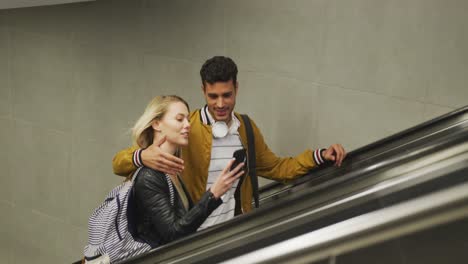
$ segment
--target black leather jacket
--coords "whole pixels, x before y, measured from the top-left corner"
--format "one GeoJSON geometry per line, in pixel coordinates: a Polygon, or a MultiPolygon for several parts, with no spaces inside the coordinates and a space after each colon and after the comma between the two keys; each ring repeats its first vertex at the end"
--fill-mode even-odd
{"type": "Polygon", "coordinates": [[[182,182],[183,188],[189,201],[189,211],[186,210],[174,186],[174,206],[171,205],[169,187],[163,172],[157,171],[144,166],[139,172],[133,186],[133,204],[136,209],[134,213],[136,231],[138,238],[150,244],[153,248],[172,241],[195,232],[212,212],[222,203],[222,199],[216,199],[210,191],[205,192],[200,201],[194,205],[182,182]]]}

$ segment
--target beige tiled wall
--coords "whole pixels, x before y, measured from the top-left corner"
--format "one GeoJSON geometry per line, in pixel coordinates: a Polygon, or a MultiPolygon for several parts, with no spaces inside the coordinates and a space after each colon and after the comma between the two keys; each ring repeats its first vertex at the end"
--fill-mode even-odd
{"type": "Polygon", "coordinates": [[[280,155],[294,155],[309,147],[325,146],[337,142],[351,150],[468,104],[468,16],[468,2],[461,0],[372,1],[368,0],[293,0],[222,1],[102,0],[86,3],[0,11],[0,166],[2,170],[0,181],[0,260],[7,263],[62,263],[77,260],[86,241],[87,217],[104,196],[121,178],[112,175],[111,158],[116,151],[130,144],[129,129],[151,97],[160,94],[178,94],[184,96],[194,109],[203,105],[199,76],[200,65],[209,57],[220,54],[231,56],[239,66],[239,91],[237,109],[253,117],[272,149],[280,155]]]}
{"type": "Polygon", "coordinates": [[[9,62],[10,38],[8,32],[8,28],[1,24],[0,25],[0,59],[0,76],[1,83],[0,96],[0,117],[11,117],[12,112],[11,99],[11,90],[9,72],[9,62]]]}
{"type": "Polygon", "coordinates": [[[317,141],[326,145],[331,144],[337,140],[343,142],[350,150],[364,145],[395,133],[419,123],[423,120],[424,103],[423,103],[366,92],[334,87],[321,86],[318,95],[319,103],[317,107],[319,119],[319,123],[317,127],[318,136],[317,141]]]}
{"type": "Polygon", "coordinates": [[[316,81],[321,53],[320,47],[323,30],[323,21],[326,1],[291,1],[286,4],[281,1],[226,1],[225,15],[226,25],[226,52],[235,59],[241,70],[246,71],[264,72],[309,81],[316,81]]]}

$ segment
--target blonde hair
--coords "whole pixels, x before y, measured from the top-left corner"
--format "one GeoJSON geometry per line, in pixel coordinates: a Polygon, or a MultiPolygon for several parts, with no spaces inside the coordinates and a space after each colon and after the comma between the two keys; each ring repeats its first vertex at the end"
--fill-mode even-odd
{"type": "Polygon", "coordinates": [[[189,111],[189,106],[187,102],[179,96],[173,95],[169,95],[167,96],[157,96],[150,101],[146,108],[144,112],[136,122],[132,130],[132,140],[134,145],[137,145],[141,148],[146,148],[152,144],[154,139],[154,134],[152,126],[152,122],[155,120],[160,120],[163,118],[171,104],[177,102],[181,102],[185,104],[189,111]]]}

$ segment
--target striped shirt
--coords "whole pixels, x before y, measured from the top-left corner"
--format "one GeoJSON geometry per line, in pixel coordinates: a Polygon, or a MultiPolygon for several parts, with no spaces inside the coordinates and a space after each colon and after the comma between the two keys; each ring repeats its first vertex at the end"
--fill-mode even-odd
{"type": "MultiPolygon", "coordinates": [[[[235,151],[243,148],[239,135],[238,130],[240,126],[240,122],[232,112],[232,121],[226,136],[222,138],[217,138],[213,137],[210,162],[209,167],[207,184],[206,189],[208,190],[218,177],[227,164],[232,158],[235,151]]],[[[201,230],[214,225],[227,221],[234,217],[235,201],[234,194],[238,184],[238,180],[236,180],[230,189],[222,196],[223,204],[218,207],[206,220],[198,230],[201,230]]],[[[214,120],[205,106],[202,110],[202,118],[204,122],[214,124],[215,120],[214,120]]]]}

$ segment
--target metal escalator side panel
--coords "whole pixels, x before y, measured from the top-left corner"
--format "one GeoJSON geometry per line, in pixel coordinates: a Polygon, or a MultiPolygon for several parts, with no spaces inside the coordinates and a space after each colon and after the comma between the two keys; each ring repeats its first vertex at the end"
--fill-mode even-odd
{"type": "Polygon", "coordinates": [[[468,218],[468,183],[420,197],[400,204],[362,215],[344,221],[282,242],[239,257],[228,260],[222,263],[226,264],[237,263],[255,264],[266,263],[310,263],[354,250],[377,243],[444,224],[468,218]]]}

